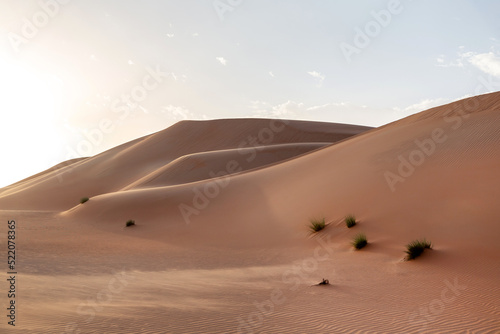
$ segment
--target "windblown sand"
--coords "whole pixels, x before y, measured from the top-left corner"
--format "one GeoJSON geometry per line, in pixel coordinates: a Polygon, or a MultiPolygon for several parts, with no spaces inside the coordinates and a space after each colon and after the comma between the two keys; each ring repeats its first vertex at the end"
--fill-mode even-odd
{"type": "MultiPolygon", "coordinates": [[[[5,314],[0,325],[1,332],[38,333],[500,333],[500,205],[500,93],[492,93],[438,107],[376,129],[329,123],[251,119],[181,122],[161,132],[132,141],[93,157],[71,161],[0,190],[0,213],[4,222],[14,218],[17,223],[18,290],[16,327],[8,326],[5,314]],[[424,237],[434,245],[414,261],[404,261],[406,243],[424,237]],[[326,217],[327,227],[314,235],[308,232],[309,219],[326,217]],[[361,231],[368,237],[368,246],[356,252],[349,242],[361,231]],[[349,230],[342,221],[346,214],[355,214],[358,224],[349,230]],[[134,219],[137,225],[125,228],[126,220],[134,219]],[[325,277],[331,285],[316,286],[325,277]],[[91,197],[87,203],[78,204],[83,196],[91,197]]],[[[6,258],[6,224],[0,230],[1,257],[6,258]]]]}

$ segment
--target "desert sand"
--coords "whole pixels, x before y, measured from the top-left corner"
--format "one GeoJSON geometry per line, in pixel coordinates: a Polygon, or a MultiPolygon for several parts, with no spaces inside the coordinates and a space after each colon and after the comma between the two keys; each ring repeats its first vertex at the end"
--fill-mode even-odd
{"type": "Polygon", "coordinates": [[[7,220],[17,221],[17,309],[16,327],[8,326],[4,314],[0,332],[39,333],[500,333],[500,205],[500,93],[490,93],[437,107],[375,129],[351,125],[265,119],[234,119],[180,122],[162,131],[135,140],[92,157],[72,160],[0,190],[0,212],[3,222],[0,241],[2,259],[6,259],[7,220]],[[434,247],[413,261],[405,261],[405,244],[420,237],[431,241],[434,247]],[[366,233],[369,245],[358,251],[349,244],[357,233],[366,233]],[[324,230],[312,234],[308,228],[311,219],[323,219],[328,223],[324,230]],[[355,214],[358,223],[348,230],[343,220],[347,214],[355,214]],[[124,227],[128,219],[136,221],[134,226],[124,227]],[[79,204],[81,197],[90,197],[89,202],[79,204]],[[331,284],[317,286],[326,277],[331,284]]]}

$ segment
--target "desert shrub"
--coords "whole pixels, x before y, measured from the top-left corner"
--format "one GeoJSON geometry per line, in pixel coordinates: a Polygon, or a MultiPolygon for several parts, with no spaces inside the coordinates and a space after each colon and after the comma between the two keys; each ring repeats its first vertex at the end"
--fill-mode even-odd
{"type": "Polygon", "coordinates": [[[350,228],[356,225],[356,220],[354,215],[350,214],[345,217],[345,223],[348,228],[350,228]]]}
{"type": "Polygon", "coordinates": [[[88,201],[90,199],[87,197],[83,197],[80,199],[80,203],[82,204],[88,201]]]}
{"type": "Polygon", "coordinates": [[[407,250],[406,251],[407,255],[406,260],[410,260],[414,259],[419,256],[423,253],[425,249],[432,249],[432,244],[424,238],[423,240],[415,240],[406,245],[407,250]]]}
{"type": "Polygon", "coordinates": [[[128,220],[126,223],[126,227],[129,227],[135,225],[135,221],[133,220],[128,220]]]}
{"type": "Polygon", "coordinates": [[[361,233],[359,234],[357,234],[353,239],[352,243],[353,247],[357,249],[357,250],[361,249],[367,245],[367,239],[365,235],[366,234],[361,233]]]}
{"type": "Polygon", "coordinates": [[[326,224],[325,222],[325,218],[320,219],[322,220],[314,219],[313,218],[310,222],[310,226],[309,227],[311,231],[311,232],[315,233],[320,231],[325,228],[326,224]]]}

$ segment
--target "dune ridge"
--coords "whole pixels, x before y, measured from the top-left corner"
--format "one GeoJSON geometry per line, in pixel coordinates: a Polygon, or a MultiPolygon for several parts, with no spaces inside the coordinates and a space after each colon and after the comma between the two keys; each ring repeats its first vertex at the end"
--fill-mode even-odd
{"type": "MultiPolygon", "coordinates": [[[[258,159],[248,164],[242,164],[241,168],[251,168],[308,152],[304,144],[308,144],[311,149],[316,148],[317,143],[332,143],[371,129],[367,127],[316,122],[256,119],[228,119],[208,121],[182,121],[162,131],[126,143],[92,157],[63,163],[46,171],[7,187],[0,189],[0,205],[16,209],[47,210],[58,210],[70,208],[76,199],[85,196],[90,197],[126,189],[130,185],[183,157],[191,157],[195,154],[209,160],[207,164],[216,164],[219,156],[210,157],[206,152],[234,150],[233,155],[241,155],[248,159],[253,147],[284,144],[282,154],[267,155],[266,159],[258,159]],[[50,199],[37,195],[49,189],[55,192],[50,199]],[[293,144],[297,144],[296,149],[292,148],[293,144]]],[[[185,182],[182,169],[177,171],[178,182],[173,176],[170,182],[174,184],[185,182]]],[[[211,177],[202,171],[197,175],[192,175],[191,179],[197,180],[211,177]]]]}

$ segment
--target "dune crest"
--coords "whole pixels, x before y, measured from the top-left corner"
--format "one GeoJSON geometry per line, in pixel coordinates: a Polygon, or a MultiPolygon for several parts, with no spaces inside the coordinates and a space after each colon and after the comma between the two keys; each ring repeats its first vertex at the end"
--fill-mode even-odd
{"type": "Polygon", "coordinates": [[[370,129],[369,127],[327,123],[263,119],[227,119],[207,121],[182,121],[162,131],[126,143],[92,157],[62,163],[46,171],[7,187],[0,189],[0,205],[14,209],[47,210],[64,210],[73,206],[80,197],[85,196],[89,197],[128,189],[140,184],[140,180],[148,176],[155,177],[163,170],[171,172],[173,167],[175,175],[169,174],[163,185],[177,184],[210,178],[207,170],[201,170],[192,174],[187,160],[207,160],[199,163],[217,168],[217,163],[226,158],[231,150],[233,156],[240,159],[252,160],[240,165],[245,170],[277,162],[344,139],[370,129]],[[262,147],[273,154],[263,152],[258,159],[253,158],[256,147],[262,147]],[[38,194],[49,190],[53,193],[50,199],[38,194]],[[184,161],[185,172],[180,161],[184,161]]]}

